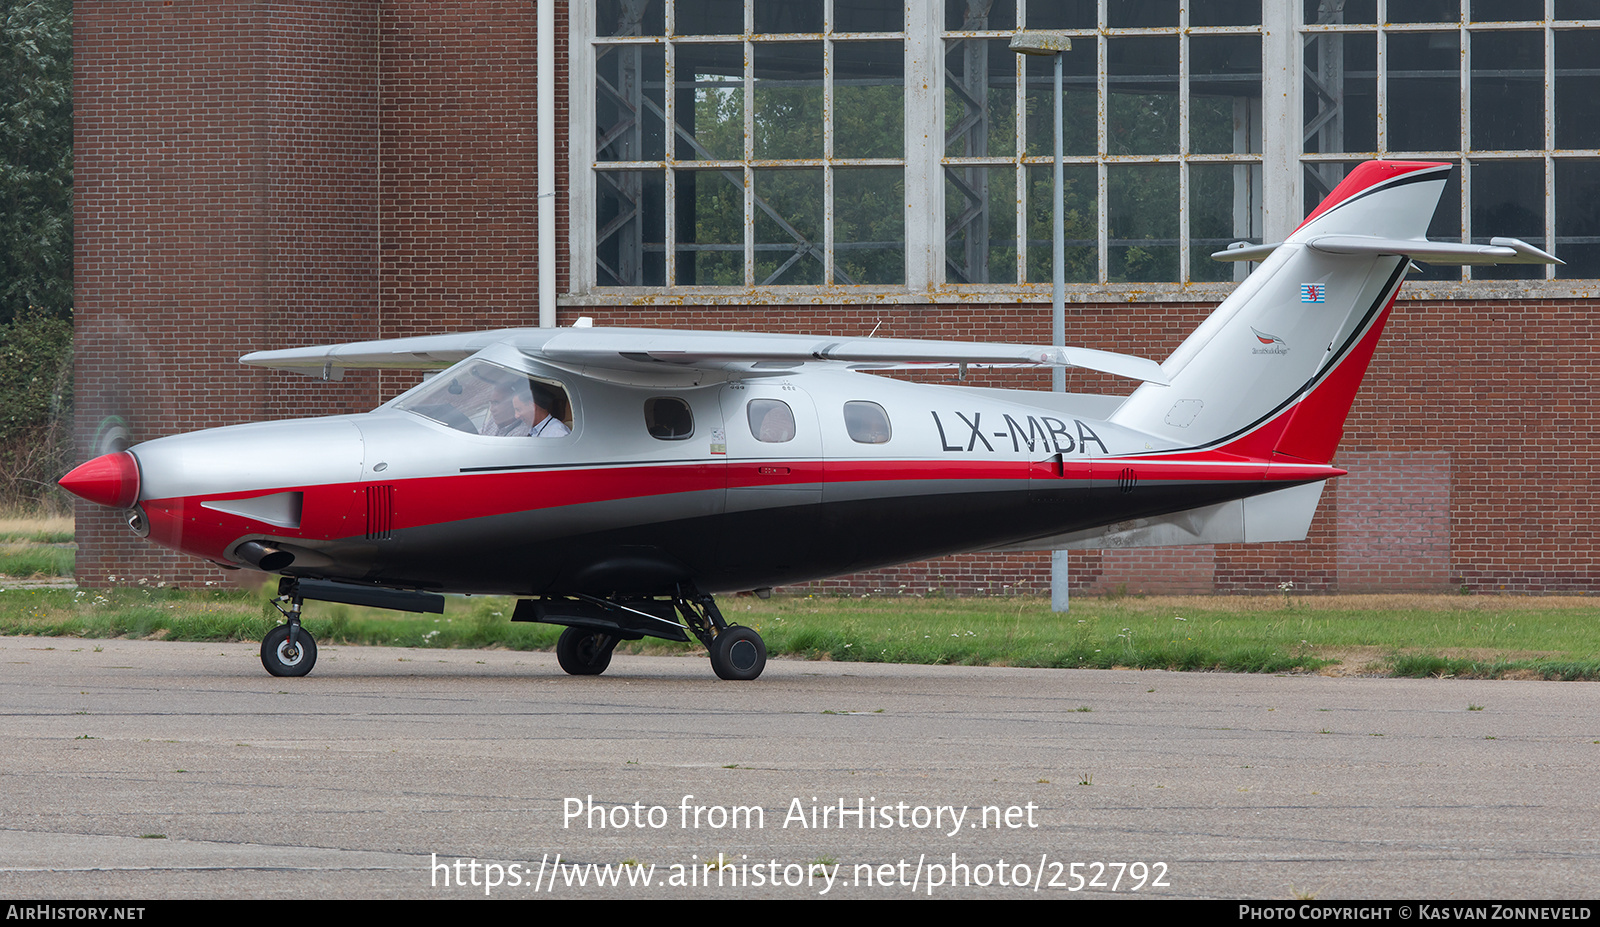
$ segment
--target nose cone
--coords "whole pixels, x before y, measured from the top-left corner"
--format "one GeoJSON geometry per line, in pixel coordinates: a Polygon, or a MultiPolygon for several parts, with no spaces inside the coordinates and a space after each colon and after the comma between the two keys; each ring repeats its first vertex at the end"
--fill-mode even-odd
{"type": "Polygon", "coordinates": [[[128,508],[138,500],[140,484],[138,465],[131,453],[124,451],[104,455],[80,465],[59,480],[58,484],[70,493],[97,504],[120,509],[128,508]]]}

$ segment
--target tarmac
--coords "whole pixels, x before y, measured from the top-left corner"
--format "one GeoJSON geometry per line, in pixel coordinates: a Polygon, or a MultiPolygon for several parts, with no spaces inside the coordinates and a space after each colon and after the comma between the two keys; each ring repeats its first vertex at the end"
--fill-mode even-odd
{"type": "Polygon", "coordinates": [[[704,657],[616,657],[603,677],[566,677],[549,653],[322,646],[315,672],[297,680],[266,676],[255,644],[0,637],[0,894],[12,899],[325,898],[1010,898],[1125,897],[1257,899],[1288,904],[1343,899],[1580,899],[1594,896],[1600,865],[1600,684],[926,666],[774,660],[754,683],[717,681],[704,657]]]}

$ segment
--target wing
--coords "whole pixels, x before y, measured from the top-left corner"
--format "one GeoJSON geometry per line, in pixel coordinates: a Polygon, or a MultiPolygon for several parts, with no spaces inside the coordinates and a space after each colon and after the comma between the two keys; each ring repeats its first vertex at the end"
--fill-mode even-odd
{"type": "Polygon", "coordinates": [[[744,375],[779,375],[806,364],[827,363],[857,369],[890,369],[925,366],[1072,366],[1155,383],[1167,382],[1159,364],[1151,360],[1087,348],[863,338],[847,339],[802,335],[578,327],[559,329],[507,329],[257,352],[241,357],[242,364],[298,372],[327,379],[340,379],[345,369],[383,368],[428,369],[446,367],[495,344],[506,343],[530,357],[586,371],[605,371],[612,379],[627,380],[630,374],[646,378],[669,371],[714,371],[744,375]]]}

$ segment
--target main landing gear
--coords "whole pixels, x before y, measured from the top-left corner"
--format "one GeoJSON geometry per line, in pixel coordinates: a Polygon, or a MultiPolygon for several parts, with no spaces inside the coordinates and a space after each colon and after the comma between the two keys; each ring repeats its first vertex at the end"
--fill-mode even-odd
{"type": "Polygon", "coordinates": [[[759,677],[765,666],[767,655],[765,645],[758,632],[746,626],[728,625],[710,595],[697,594],[691,600],[681,595],[675,597],[674,603],[684,618],[684,623],[707,648],[713,670],[718,677],[724,680],[753,680],[759,677]]]}
{"type": "Polygon", "coordinates": [[[303,600],[297,588],[292,588],[288,594],[279,598],[288,598],[290,606],[287,610],[275,599],[272,604],[287,618],[287,623],[276,627],[264,637],[261,647],[261,661],[269,674],[279,677],[298,677],[307,675],[315,665],[317,654],[316,644],[312,635],[301,626],[300,617],[303,600]]]}
{"type": "Polygon", "coordinates": [[[725,680],[754,680],[763,671],[767,657],[764,641],[755,630],[744,626],[729,626],[714,638],[710,646],[710,657],[713,669],[718,677],[725,680]]]}
{"type": "Polygon", "coordinates": [[[587,595],[555,596],[519,601],[512,619],[567,625],[559,639],[556,651],[559,664],[570,675],[598,675],[608,667],[614,647],[620,641],[651,637],[686,642],[691,634],[706,647],[714,673],[723,680],[753,680],[760,676],[768,658],[762,637],[752,628],[727,623],[709,594],[680,590],[670,598],[604,599],[587,595]]]}
{"type": "MultiPolygon", "coordinates": [[[[534,621],[565,625],[556,648],[558,662],[569,675],[599,675],[608,668],[614,648],[621,641],[652,637],[687,643],[691,634],[706,647],[714,673],[723,680],[754,680],[760,676],[768,659],[765,644],[754,628],[728,624],[711,595],[681,589],[669,598],[603,599],[587,595],[555,596],[517,602],[512,621],[534,621]]],[[[442,614],[445,599],[437,594],[389,590],[325,581],[286,577],[280,582],[278,598],[272,602],[287,621],[271,630],[261,642],[262,666],[275,677],[298,677],[311,673],[317,658],[317,645],[312,635],[300,625],[303,600],[310,599],[442,614]]]]}
{"type": "Polygon", "coordinates": [[[614,648],[621,638],[615,635],[584,628],[569,626],[561,633],[556,650],[559,665],[570,675],[599,675],[608,667],[614,648]]]}

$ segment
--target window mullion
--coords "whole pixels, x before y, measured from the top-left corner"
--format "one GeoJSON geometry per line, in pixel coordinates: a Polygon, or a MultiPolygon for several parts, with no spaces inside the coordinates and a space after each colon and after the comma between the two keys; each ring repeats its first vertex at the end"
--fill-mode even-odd
{"type": "Polygon", "coordinates": [[[677,213],[675,148],[677,119],[676,108],[675,43],[667,42],[664,50],[663,125],[664,193],[664,233],[663,278],[666,286],[673,287],[677,285],[676,259],[677,255],[677,213]]]}
{"type": "Polygon", "coordinates": [[[595,175],[595,76],[598,69],[596,59],[598,52],[594,45],[594,15],[570,16],[570,44],[587,60],[587,74],[584,79],[570,81],[569,88],[567,177],[572,179],[568,199],[569,218],[568,267],[570,286],[575,292],[590,293],[597,285],[596,201],[598,181],[595,175]]]}
{"type": "Polygon", "coordinates": [[[1375,139],[1378,158],[1387,157],[1388,148],[1387,139],[1388,91],[1387,56],[1387,32],[1384,27],[1387,15],[1386,0],[1376,0],[1378,7],[1376,33],[1376,118],[1375,139]]]}
{"type": "MultiPolygon", "coordinates": [[[[1471,114],[1470,79],[1472,63],[1471,37],[1467,29],[1467,0],[1461,0],[1461,8],[1459,12],[1458,43],[1460,68],[1458,98],[1461,102],[1460,110],[1458,147],[1462,154],[1459,168],[1461,185],[1460,201],[1457,205],[1460,215],[1463,240],[1468,242],[1472,240],[1469,226],[1471,197],[1468,158],[1472,150],[1471,141],[1471,114]]],[[[1457,272],[1457,279],[1471,279],[1473,268],[1469,265],[1463,265],[1457,272]]]]}
{"type": "Polygon", "coordinates": [[[754,44],[748,37],[752,19],[750,7],[752,0],[746,0],[745,18],[747,38],[743,41],[744,61],[743,151],[742,155],[745,162],[742,172],[743,179],[744,267],[744,283],[747,287],[755,284],[755,250],[754,246],[755,198],[755,182],[753,168],[749,165],[754,156],[754,139],[755,135],[754,116],[755,105],[754,90],[754,44]]]}
{"type": "MultiPolygon", "coordinates": [[[[1545,152],[1545,225],[1546,235],[1544,249],[1553,255],[1555,247],[1556,211],[1559,206],[1555,198],[1554,161],[1553,153],[1556,143],[1553,126],[1555,110],[1555,67],[1554,28],[1550,23],[1554,16],[1554,0],[1545,0],[1546,12],[1544,29],[1544,118],[1543,133],[1545,152]]],[[[1546,279],[1555,279],[1556,265],[1548,265],[1544,268],[1546,279]]]]}
{"type": "Polygon", "coordinates": [[[944,173],[941,161],[944,149],[944,42],[941,36],[943,5],[929,2],[907,4],[908,18],[902,24],[906,32],[902,70],[904,119],[902,175],[906,201],[900,206],[904,214],[905,284],[911,293],[929,292],[944,279],[946,241],[943,191],[944,173]]]}
{"type": "Polygon", "coordinates": [[[1262,193],[1260,233],[1265,241],[1278,241],[1287,237],[1303,216],[1300,203],[1304,169],[1302,165],[1304,119],[1302,93],[1304,63],[1304,43],[1300,33],[1301,13],[1299,4],[1265,3],[1263,7],[1262,36],[1261,175],[1262,193]]]}
{"type": "Polygon", "coordinates": [[[829,35],[823,42],[823,246],[823,281],[826,286],[835,284],[835,191],[834,120],[834,43],[829,35]]]}
{"type": "Polygon", "coordinates": [[[1100,28],[1096,37],[1097,71],[1097,111],[1096,118],[1097,156],[1097,190],[1096,194],[1097,226],[1097,281],[1104,286],[1109,280],[1109,201],[1107,166],[1105,159],[1108,153],[1108,112],[1110,104],[1108,74],[1108,39],[1105,32],[1107,0],[1100,0],[1099,13],[1100,28]]]}
{"type": "Polygon", "coordinates": [[[1017,196],[1016,224],[1017,242],[1016,252],[1017,274],[1016,279],[1019,284],[1029,283],[1028,268],[1028,213],[1032,207],[1028,197],[1026,154],[1028,142],[1027,135],[1026,63],[1022,55],[1011,54],[1011,63],[1015,75],[1014,114],[1015,136],[1015,149],[1013,153],[1017,196]]]}
{"type": "Polygon", "coordinates": [[[1189,11],[1187,5],[1180,5],[1178,37],[1179,41],[1178,58],[1179,99],[1178,128],[1179,171],[1178,186],[1178,279],[1181,284],[1191,281],[1190,252],[1189,206],[1190,102],[1190,62],[1189,11]]]}

